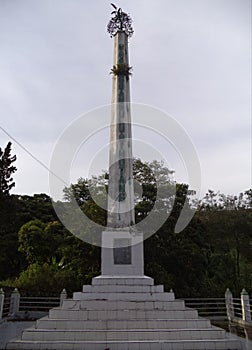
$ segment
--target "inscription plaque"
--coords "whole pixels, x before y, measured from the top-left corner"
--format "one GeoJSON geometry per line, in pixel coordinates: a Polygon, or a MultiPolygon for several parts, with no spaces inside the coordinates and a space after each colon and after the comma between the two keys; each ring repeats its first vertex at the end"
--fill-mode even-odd
{"type": "Polygon", "coordinates": [[[114,240],[114,246],[113,250],[114,256],[114,264],[119,265],[130,265],[131,263],[131,239],[127,238],[117,238],[115,239],[114,240]]]}

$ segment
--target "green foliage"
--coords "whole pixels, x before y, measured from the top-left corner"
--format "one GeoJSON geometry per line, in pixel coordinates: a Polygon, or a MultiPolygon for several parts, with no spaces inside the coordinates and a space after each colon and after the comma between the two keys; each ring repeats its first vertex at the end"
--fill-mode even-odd
{"type": "Polygon", "coordinates": [[[11,283],[7,281],[5,285],[7,284],[18,288],[25,293],[31,295],[58,295],[61,290],[65,288],[71,293],[80,289],[82,284],[90,283],[92,277],[97,276],[100,272],[100,249],[81,241],[64,229],[60,223],[56,221],[46,224],[38,220],[32,220],[21,227],[19,234],[19,249],[23,251],[29,263],[28,267],[21,272],[19,276],[11,283]]]}
{"type": "MultiPolygon", "coordinates": [[[[155,281],[165,285],[166,290],[173,289],[177,297],[222,297],[227,287],[236,295],[244,288],[252,295],[252,190],[248,190],[236,196],[229,196],[209,190],[205,197],[197,203],[198,209],[193,219],[183,232],[176,234],[174,229],[183,207],[189,208],[193,205],[190,198],[193,193],[186,184],[175,184],[172,179],[172,173],[159,162],[144,163],[137,159],[133,163],[135,186],[135,209],[137,222],[145,218],[154,206],[158,204],[160,210],[165,210],[171,215],[156,233],[145,241],[145,274],[154,277],[155,281]],[[157,203],[157,183],[162,190],[157,203]]],[[[53,209],[50,197],[44,194],[31,196],[7,196],[0,210],[1,215],[0,228],[1,239],[0,252],[0,279],[12,277],[14,286],[33,294],[58,294],[65,287],[69,291],[80,290],[82,284],[90,283],[92,277],[100,274],[100,248],[88,244],[80,240],[70,233],[58,222],[53,209]]],[[[73,200],[77,201],[81,208],[90,219],[104,226],[106,225],[106,199],[108,183],[108,173],[89,179],[79,179],[77,183],[64,190],[65,202],[56,203],[59,210],[70,205],[73,200]]],[[[91,227],[86,226],[85,230],[92,236],[91,227]]]]}
{"type": "Polygon", "coordinates": [[[201,201],[199,201],[198,205],[198,209],[201,211],[228,210],[232,210],[251,209],[252,207],[252,189],[244,191],[237,196],[238,195],[226,195],[209,189],[201,201]]]}
{"type": "Polygon", "coordinates": [[[17,169],[16,167],[11,164],[16,161],[16,156],[11,156],[11,142],[8,142],[8,143],[4,150],[2,151],[1,147],[0,150],[0,199],[5,196],[8,196],[11,189],[15,186],[15,182],[13,180],[12,175],[17,169]]]}
{"type": "Polygon", "coordinates": [[[54,259],[50,262],[46,263],[39,263],[37,262],[29,265],[27,269],[21,272],[20,276],[14,281],[14,286],[18,288],[21,291],[23,291],[27,294],[31,295],[44,296],[53,295],[58,296],[64,287],[67,289],[69,293],[80,289],[82,284],[81,280],[76,272],[70,269],[67,269],[54,259]]]}
{"type": "Polygon", "coordinates": [[[71,234],[65,231],[64,244],[60,248],[60,253],[66,267],[76,272],[77,275],[81,276],[83,283],[90,283],[92,277],[99,275],[100,271],[100,256],[101,250],[100,248],[82,241],[77,238],[71,234]]]}
{"type": "Polygon", "coordinates": [[[56,221],[48,223],[47,225],[41,221],[37,219],[30,221],[22,226],[18,234],[19,244],[19,251],[25,254],[27,262],[30,264],[37,262],[41,263],[47,261],[53,256],[57,255],[57,250],[63,240],[63,228],[61,224],[56,221]]]}
{"type": "MultiPolygon", "coordinates": [[[[140,221],[148,215],[154,205],[159,205],[159,209],[170,210],[174,199],[174,183],[171,179],[172,171],[165,167],[162,162],[155,161],[143,163],[140,159],[134,159],[133,164],[134,187],[135,199],[135,208],[136,222],[140,221]],[[157,190],[159,190],[159,199],[157,204],[157,190]]],[[[104,172],[101,176],[94,176],[90,179],[86,179],[80,178],[76,184],[73,184],[69,187],[64,189],[64,199],[69,202],[76,201],[86,215],[92,220],[98,224],[106,226],[107,214],[106,210],[107,202],[108,173],[104,172]]],[[[90,231],[90,226],[85,229],[90,231]]]]}
{"type": "Polygon", "coordinates": [[[134,159],[133,164],[134,187],[135,199],[135,215],[137,223],[144,219],[149,213],[153,208],[155,204],[160,210],[170,211],[174,198],[174,187],[175,185],[170,176],[174,173],[164,166],[162,162],[155,161],[143,163],[140,159],[134,159]]]}
{"type": "Polygon", "coordinates": [[[89,183],[88,179],[79,178],[77,183],[75,184],[71,184],[71,186],[69,188],[65,187],[63,191],[65,200],[70,202],[74,200],[74,198],[77,202],[79,206],[80,205],[84,204],[87,200],[91,199],[91,197],[89,187],[89,183]]]}
{"type": "Polygon", "coordinates": [[[23,224],[29,221],[29,220],[38,219],[44,222],[48,222],[57,219],[57,217],[55,213],[53,208],[51,199],[48,195],[44,193],[39,193],[41,194],[35,194],[32,196],[25,195],[21,196],[17,196],[18,202],[19,200],[19,205],[21,208],[19,213],[17,214],[20,216],[20,220],[22,220],[22,224],[23,224]]]}
{"type": "Polygon", "coordinates": [[[207,279],[210,281],[217,293],[223,293],[223,289],[229,287],[237,296],[243,287],[252,293],[252,248],[250,244],[252,237],[252,209],[243,209],[243,205],[242,207],[230,210],[223,209],[213,210],[211,207],[206,210],[200,211],[196,214],[202,221],[205,227],[205,234],[209,245],[208,260],[207,279]]]}
{"type": "Polygon", "coordinates": [[[132,67],[131,67],[124,63],[121,64],[113,65],[113,68],[111,70],[111,74],[114,74],[116,76],[126,76],[126,78],[130,78],[128,77],[132,75],[132,67]]]}
{"type": "Polygon", "coordinates": [[[16,275],[25,268],[27,264],[24,256],[18,249],[18,233],[22,225],[33,219],[38,219],[44,222],[54,221],[56,216],[53,209],[50,197],[45,194],[38,194],[33,196],[23,196],[13,195],[5,196],[0,203],[0,237],[1,241],[0,248],[0,280],[16,275]]]}

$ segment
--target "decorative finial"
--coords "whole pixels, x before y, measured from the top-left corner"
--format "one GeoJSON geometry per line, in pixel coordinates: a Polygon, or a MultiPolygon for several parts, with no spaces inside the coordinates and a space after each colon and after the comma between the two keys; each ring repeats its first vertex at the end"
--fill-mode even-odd
{"type": "Polygon", "coordinates": [[[115,9],[111,13],[112,17],[107,26],[107,30],[111,37],[112,37],[119,31],[123,31],[130,37],[132,36],[134,31],[132,25],[132,20],[130,16],[124,12],[123,12],[121,8],[117,8],[117,6],[112,3],[111,2],[111,6],[115,9]]]}

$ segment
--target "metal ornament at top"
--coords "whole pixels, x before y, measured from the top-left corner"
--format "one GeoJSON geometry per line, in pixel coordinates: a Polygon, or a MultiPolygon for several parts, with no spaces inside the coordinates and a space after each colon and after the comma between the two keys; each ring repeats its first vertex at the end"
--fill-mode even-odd
{"type": "Polygon", "coordinates": [[[118,31],[122,31],[124,32],[130,37],[133,35],[134,31],[132,25],[132,20],[130,16],[127,13],[123,12],[121,8],[117,8],[114,4],[111,3],[111,5],[115,10],[110,14],[113,16],[109,22],[107,26],[107,30],[111,37],[113,37],[118,31]]]}

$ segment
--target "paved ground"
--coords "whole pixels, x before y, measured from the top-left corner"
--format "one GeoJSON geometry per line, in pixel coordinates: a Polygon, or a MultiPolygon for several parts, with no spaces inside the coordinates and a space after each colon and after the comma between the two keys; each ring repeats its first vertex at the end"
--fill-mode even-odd
{"type": "Polygon", "coordinates": [[[14,338],[18,338],[21,337],[22,330],[31,326],[36,322],[34,321],[28,321],[24,322],[20,321],[22,322],[4,322],[0,324],[0,350],[6,349],[5,348],[5,346],[8,341],[14,338]]]}
{"type": "MultiPolygon", "coordinates": [[[[252,342],[251,340],[247,340],[242,338],[243,342],[243,350],[252,350],[252,342]]],[[[241,338],[233,334],[229,333],[228,332],[228,337],[237,338],[241,339],[241,338]]]]}

